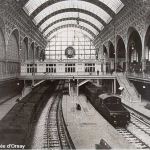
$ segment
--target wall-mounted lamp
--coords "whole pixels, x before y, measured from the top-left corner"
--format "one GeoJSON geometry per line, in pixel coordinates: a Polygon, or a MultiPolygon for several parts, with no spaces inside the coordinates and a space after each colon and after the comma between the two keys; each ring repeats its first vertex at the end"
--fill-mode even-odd
{"type": "Polygon", "coordinates": [[[133,40],[131,43],[131,50],[134,50],[135,48],[135,42],[133,40]]]}
{"type": "Polygon", "coordinates": [[[119,90],[122,91],[125,89],[123,87],[119,87],[119,90]]]}
{"type": "Polygon", "coordinates": [[[73,81],[75,81],[74,75],[73,77],[73,81]]]}

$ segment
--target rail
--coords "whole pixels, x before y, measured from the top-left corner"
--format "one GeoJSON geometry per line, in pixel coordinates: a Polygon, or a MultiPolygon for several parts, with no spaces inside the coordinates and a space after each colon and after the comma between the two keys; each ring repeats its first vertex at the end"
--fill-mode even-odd
{"type": "Polygon", "coordinates": [[[51,106],[49,109],[47,119],[46,129],[45,148],[52,149],[74,149],[74,146],[72,141],[67,130],[66,124],[64,124],[64,120],[62,114],[61,102],[62,96],[60,92],[59,91],[60,88],[58,86],[57,92],[54,97],[52,101],[51,106]]]}
{"type": "Polygon", "coordinates": [[[85,72],[76,72],[70,73],[66,72],[56,73],[45,73],[41,72],[41,73],[39,72],[35,73],[33,77],[33,74],[31,73],[24,73],[22,72],[19,77],[19,79],[26,79],[26,78],[31,80],[34,77],[34,79],[42,80],[51,79],[63,79],[61,78],[68,79],[74,79],[72,78],[81,79],[86,79],[84,78],[88,79],[87,78],[89,79],[94,78],[92,79],[101,78],[106,78],[113,79],[117,78],[112,74],[108,73],[102,73],[96,74],[95,72],[91,73],[87,72],[89,73],[85,72]]]}
{"type": "Polygon", "coordinates": [[[149,138],[144,138],[147,137],[150,135],[150,122],[149,118],[146,118],[148,117],[134,110],[130,107],[125,105],[125,106],[129,111],[131,115],[131,119],[129,125],[124,128],[116,128],[117,131],[122,135],[131,143],[136,146],[137,149],[150,149],[150,143],[149,138]]]}
{"type": "Polygon", "coordinates": [[[69,148],[70,149],[76,149],[71,137],[67,128],[67,125],[66,125],[63,113],[62,108],[62,99],[59,105],[60,113],[63,125],[63,126],[65,133],[67,141],[69,148]]]}
{"type": "Polygon", "coordinates": [[[103,75],[109,75],[113,76],[114,75],[108,72],[98,72],[100,73],[94,72],[90,72],[80,71],[76,71],[72,72],[74,71],[70,72],[63,71],[61,72],[47,72],[39,71],[33,72],[23,71],[19,74],[22,75],[32,75],[34,73],[36,75],[65,75],[63,74],[72,75],[90,75],[88,76],[94,75],[98,76],[103,75]]]}

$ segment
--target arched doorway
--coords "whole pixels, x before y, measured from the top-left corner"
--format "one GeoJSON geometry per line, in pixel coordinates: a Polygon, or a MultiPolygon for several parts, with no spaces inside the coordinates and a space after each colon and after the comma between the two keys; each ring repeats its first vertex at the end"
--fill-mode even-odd
{"type": "Polygon", "coordinates": [[[21,61],[24,62],[28,59],[28,38],[27,37],[25,38],[24,39],[22,43],[21,56],[21,61]]]}
{"type": "Polygon", "coordinates": [[[33,60],[34,58],[34,42],[33,42],[30,47],[29,52],[29,57],[28,55],[29,60],[33,60]]]}
{"type": "Polygon", "coordinates": [[[19,58],[19,33],[17,29],[15,29],[12,33],[9,38],[8,43],[7,49],[6,58],[12,60],[18,60],[19,58]]]}
{"type": "Polygon", "coordinates": [[[126,59],[126,54],[125,45],[123,39],[119,36],[117,36],[117,48],[116,52],[117,56],[117,70],[120,71],[125,71],[126,69],[126,61],[125,57],[126,59]]]}
{"type": "Polygon", "coordinates": [[[19,73],[20,64],[19,63],[19,32],[16,28],[11,34],[9,38],[8,43],[6,54],[6,59],[8,60],[7,65],[7,74],[14,74],[19,73]]]}
{"type": "Polygon", "coordinates": [[[130,28],[128,34],[128,54],[129,70],[130,72],[134,72],[138,73],[142,71],[142,65],[141,61],[142,55],[142,45],[141,38],[138,32],[134,28],[130,28]]]}
{"type": "Polygon", "coordinates": [[[149,26],[146,33],[145,40],[145,55],[146,63],[145,61],[146,64],[145,69],[145,73],[150,73],[150,26],[149,26]]]}
{"type": "Polygon", "coordinates": [[[0,59],[3,61],[0,61],[0,75],[4,75],[5,73],[5,40],[4,35],[1,29],[0,30],[0,59]]]}
{"type": "Polygon", "coordinates": [[[110,64],[110,68],[111,70],[115,70],[115,50],[114,46],[110,40],[108,44],[109,48],[109,56],[110,62],[109,60],[110,64]]]}
{"type": "Polygon", "coordinates": [[[108,58],[108,53],[107,49],[105,45],[103,45],[103,56],[104,54],[105,58],[108,58]]]}
{"type": "MultiPolygon", "coordinates": [[[[107,49],[105,45],[103,45],[103,59],[105,60],[106,64],[106,72],[110,72],[111,69],[110,68],[111,65],[109,61],[108,60],[108,53],[107,49]]],[[[105,66],[104,61],[101,66],[102,69],[101,69],[103,73],[104,69],[105,66]]]]}

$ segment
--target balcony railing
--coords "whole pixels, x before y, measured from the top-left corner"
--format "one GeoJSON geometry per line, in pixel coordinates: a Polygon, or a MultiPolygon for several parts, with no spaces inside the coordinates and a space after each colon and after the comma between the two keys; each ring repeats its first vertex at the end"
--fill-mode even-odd
{"type": "Polygon", "coordinates": [[[1,74],[0,77],[0,81],[12,79],[18,78],[19,77],[19,73],[15,73],[11,74],[1,74]]]}
{"type": "Polygon", "coordinates": [[[136,78],[144,80],[149,80],[150,82],[150,74],[142,72],[141,73],[131,72],[127,72],[126,76],[127,74],[127,77],[132,77],[138,79],[136,78]]]}

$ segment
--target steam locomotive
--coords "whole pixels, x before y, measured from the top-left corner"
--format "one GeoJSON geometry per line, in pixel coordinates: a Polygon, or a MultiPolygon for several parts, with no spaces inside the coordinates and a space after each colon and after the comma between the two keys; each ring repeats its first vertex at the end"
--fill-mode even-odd
{"type": "Polygon", "coordinates": [[[130,119],[130,114],[128,110],[124,108],[121,102],[121,99],[119,95],[114,94],[110,93],[106,93],[103,89],[91,84],[92,83],[87,83],[89,84],[85,84],[82,88],[82,92],[83,91],[87,98],[98,112],[110,123],[114,126],[125,126],[129,123],[130,119]]]}

